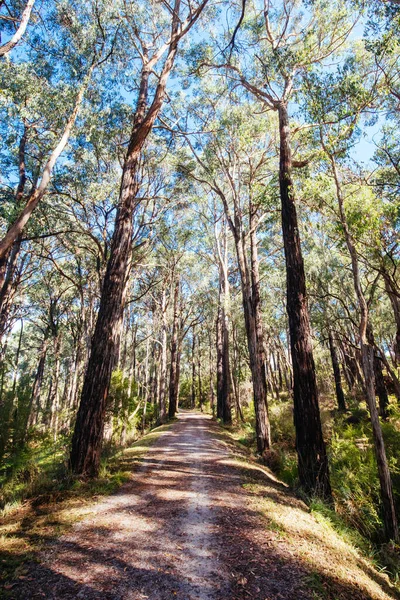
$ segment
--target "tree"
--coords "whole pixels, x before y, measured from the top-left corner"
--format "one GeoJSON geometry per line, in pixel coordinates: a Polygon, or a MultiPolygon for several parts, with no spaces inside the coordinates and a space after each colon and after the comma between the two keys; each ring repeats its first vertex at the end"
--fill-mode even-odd
{"type": "Polygon", "coordinates": [[[34,4],[35,0],[28,0],[24,9],[21,15],[20,23],[16,31],[9,41],[4,44],[0,46],[0,57],[5,56],[9,52],[16,46],[23,36],[26,30],[31,14],[34,4]]]}
{"type": "Polygon", "coordinates": [[[230,317],[230,295],[228,273],[228,262],[227,225],[224,219],[219,237],[215,224],[215,234],[219,268],[219,301],[216,325],[217,369],[217,417],[223,420],[226,425],[232,423],[231,407],[232,383],[232,376],[229,351],[230,347],[229,333],[230,325],[229,321],[230,317]]]}
{"type": "MultiPolygon", "coordinates": [[[[288,104],[301,80],[303,73],[338,51],[350,34],[354,26],[355,20],[350,19],[344,5],[336,6],[332,11],[322,2],[313,3],[311,16],[302,13],[297,4],[284,0],[281,6],[269,2],[264,4],[264,10],[258,10],[257,5],[250,18],[250,36],[248,48],[256,46],[255,68],[246,69],[245,61],[229,61],[217,67],[226,70],[233,85],[240,85],[265,107],[278,113],[280,149],[279,167],[282,231],[286,263],[287,289],[287,303],[294,382],[294,414],[300,483],[307,494],[316,494],[331,500],[328,462],[321,427],[311,334],[308,311],[303,257],[301,249],[294,182],[292,172],[293,166],[304,166],[308,161],[293,161],[292,154],[288,104]],[[331,27],[326,28],[328,20],[331,27]]],[[[211,63],[205,63],[212,68],[216,66],[211,63]]]]}
{"type": "Polygon", "coordinates": [[[190,6],[187,17],[182,17],[183,10],[180,0],[176,0],[173,8],[168,41],[149,54],[151,45],[160,38],[160,31],[156,28],[152,42],[147,41],[145,33],[135,29],[136,41],[140,49],[139,53],[142,63],[138,96],[128,148],[124,161],[119,200],[110,254],[103,284],[99,310],[94,335],[72,442],[70,464],[74,473],[85,476],[92,476],[97,474],[99,467],[106,405],[112,370],[114,366],[113,359],[116,335],[120,327],[130,260],[132,244],[132,218],[140,203],[138,198],[139,184],[137,177],[142,149],[161,110],[165,96],[167,82],[174,65],[179,43],[195,23],[206,5],[208,0],[203,0],[193,11],[190,6]],[[166,54],[154,92],[150,97],[149,79],[165,53],[166,54]]]}
{"type": "Polygon", "coordinates": [[[338,170],[334,153],[322,142],[329,158],[335,183],[341,224],[343,228],[346,243],[351,259],[354,287],[358,302],[360,314],[359,335],[362,366],[364,377],[368,407],[373,431],[381,490],[385,531],[387,539],[399,540],[399,534],[389,466],[386,455],[385,447],[375,399],[374,358],[374,350],[368,340],[368,322],[369,318],[368,307],[361,284],[357,251],[348,223],[344,205],[344,198],[338,170]]]}
{"type": "MultiPolygon", "coordinates": [[[[20,159],[20,178],[17,196],[19,214],[10,225],[5,235],[0,241],[0,286],[3,285],[4,270],[8,255],[13,245],[22,232],[34,211],[43,198],[50,183],[54,168],[69,140],[85,95],[95,69],[108,58],[102,54],[105,49],[106,41],[104,30],[100,26],[91,31],[91,39],[86,41],[89,45],[83,49],[82,56],[86,63],[83,77],[78,86],[78,92],[75,96],[72,106],[60,135],[47,160],[37,176],[34,184],[25,198],[23,197],[26,179],[24,172],[24,159],[20,159]],[[85,52],[89,49],[89,56],[85,56],[85,52]],[[21,211],[20,205],[24,205],[21,211]],[[100,36],[100,45],[98,38],[100,36]]],[[[22,138],[25,148],[27,132],[26,127],[22,138]]],[[[95,22],[100,22],[98,16],[95,22]]],[[[70,33],[67,26],[67,35],[70,33]]]]}
{"type": "Polygon", "coordinates": [[[185,138],[198,165],[199,173],[195,171],[193,164],[179,164],[186,175],[191,177],[218,198],[223,207],[226,220],[234,240],[241,285],[243,310],[245,322],[253,389],[256,420],[257,450],[261,454],[270,449],[271,437],[268,413],[264,336],[261,307],[257,229],[265,216],[262,212],[264,196],[264,191],[257,188],[258,179],[266,164],[272,145],[270,139],[265,146],[260,140],[261,132],[256,133],[260,125],[254,121],[244,123],[243,113],[232,108],[221,115],[225,126],[224,133],[220,135],[208,136],[197,145],[204,149],[201,156],[190,141],[185,138]],[[248,128],[254,136],[253,145],[247,145],[248,128]]]}

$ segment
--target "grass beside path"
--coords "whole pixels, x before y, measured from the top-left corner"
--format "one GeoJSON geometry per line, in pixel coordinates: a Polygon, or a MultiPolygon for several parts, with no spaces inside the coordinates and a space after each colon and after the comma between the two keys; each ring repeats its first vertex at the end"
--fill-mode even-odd
{"type": "Polygon", "coordinates": [[[27,571],[24,565],[29,560],[33,560],[46,543],[50,542],[69,530],[72,525],[91,513],[94,502],[116,491],[122,484],[130,479],[150,447],[171,424],[166,424],[154,429],[127,448],[114,454],[103,468],[101,476],[94,480],[85,482],[77,480],[65,481],[55,478],[50,486],[47,481],[44,493],[37,493],[20,504],[11,505],[0,513],[0,597],[7,598],[7,592],[13,588],[12,580],[25,578],[27,571]]]}
{"type": "Polygon", "coordinates": [[[400,597],[400,585],[398,581],[391,581],[385,571],[375,559],[372,545],[359,534],[345,525],[341,518],[320,502],[314,501],[308,505],[299,498],[266,467],[259,462],[247,443],[238,443],[238,433],[234,427],[223,427],[219,429],[219,437],[225,444],[233,462],[240,465],[243,485],[253,510],[259,513],[265,524],[266,536],[271,537],[271,543],[284,546],[290,553],[294,560],[303,565],[308,573],[307,584],[315,600],[346,600],[350,598],[366,600],[386,600],[400,597]]]}

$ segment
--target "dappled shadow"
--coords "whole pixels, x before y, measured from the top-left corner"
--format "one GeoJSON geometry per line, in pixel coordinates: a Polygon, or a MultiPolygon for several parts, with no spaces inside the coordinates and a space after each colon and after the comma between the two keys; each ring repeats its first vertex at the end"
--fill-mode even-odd
{"type": "MultiPolygon", "coordinates": [[[[346,574],[346,565],[335,574],[327,573],[323,563],[334,549],[331,541],[324,540],[321,530],[315,531],[307,507],[257,464],[234,462],[226,445],[217,438],[217,426],[201,415],[181,412],[179,421],[162,435],[143,459],[132,480],[115,494],[93,507],[93,513],[75,527],[71,533],[59,539],[48,539],[47,550],[40,558],[41,564],[30,564],[28,573],[7,592],[14,600],[26,598],[128,600],[242,600],[307,600],[313,598],[361,600],[395,597],[386,580],[354,556],[354,563],[389,594],[368,591],[364,582],[346,574]],[[302,535],[321,552],[320,565],[311,564],[295,546],[302,535]],[[293,529],[274,512],[283,509],[293,512],[293,529]],[[263,517],[251,498],[256,502],[267,497],[271,508],[263,517]],[[242,487],[245,480],[256,484],[256,492],[242,487]],[[297,532],[298,538],[289,538],[297,532]]],[[[21,536],[30,542],[31,533],[27,530],[21,536]]]]}

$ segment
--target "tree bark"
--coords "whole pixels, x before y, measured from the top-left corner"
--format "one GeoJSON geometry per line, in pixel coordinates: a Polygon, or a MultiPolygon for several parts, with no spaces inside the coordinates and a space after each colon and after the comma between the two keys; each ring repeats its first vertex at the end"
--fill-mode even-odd
{"type": "Polygon", "coordinates": [[[223,327],[222,306],[219,304],[216,325],[216,348],[217,370],[217,409],[216,413],[217,419],[223,419],[223,403],[225,391],[224,388],[224,373],[223,350],[223,327]]]}
{"type": "Polygon", "coordinates": [[[202,378],[201,365],[200,340],[198,339],[197,361],[198,367],[197,373],[198,377],[199,400],[199,407],[201,411],[202,413],[203,411],[203,405],[204,401],[203,392],[202,378]]]}
{"type": "MultiPolygon", "coordinates": [[[[258,298],[252,299],[252,290],[251,275],[255,272],[252,268],[249,274],[249,268],[245,253],[246,247],[246,242],[239,223],[239,216],[236,210],[236,225],[233,230],[241,279],[242,297],[247,340],[248,346],[250,367],[252,378],[256,424],[257,449],[260,455],[271,448],[270,422],[269,424],[267,401],[267,388],[264,365],[263,354],[263,348],[258,348],[260,337],[259,325],[260,327],[258,298]]],[[[252,254],[252,267],[254,258],[252,254]]],[[[253,246],[252,253],[256,249],[253,246]]]]}
{"type": "Polygon", "coordinates": [[[210,393],[210,407],[213,415],[214,415],[215,407],[214,381],[213,370],[213,356],[212,347],[213,349],[212,342],[212,333],[210,329],[209,332],[209,375],[210,383],[209,387],[210,393]]]}
{"type": "Polygon", "coordinates": [[[166,399],[167,373],[167,327],[166,312],[167,308],[166,301],[166,294],[165,289],[163,289],[162,296],[161,310],[162,328],[161,353],[160,379],[159,414],[159,419],[160,423],[165,423],[167,415],[166,399]]]}
{"type": "Polygon", "coordinates": [[[342,386],[340,368],[339,361],[335,344],[333,338],[332,330],[328,329],[328,339],[331,358],[333,372],[334,376],[336,396],[339,411],[346,411],[346,406],[344,394],[342,386]]]}
{"type": "Polygon", "coordinates": [[[279,181],[280,185],[282,228],[285,254],[287,283],[287,309],[289,324],[294,383],[294,420],[296,432],[296,446],[298,457],[298,467],[300,484],[307,494],[320,496],[331,502],[332,497],[326,448],[323,438],[320,414],[307,301],[304,265],[301,249],[293,182],[291,175],[292,164],[288,113],[285,102],[280,102],[278,107],[279,119],[280,149],[279,181]]]}
{"type": "Polygon", "coordinates": [[[173,312],[173,322],[171,340],[171,358],[170,369],[169,392],[169,400],[168,415],[169,419],[174,418],[177,410],[177,404],[179,380],[178,379],[179,373],[178,366],[179,360],[178,356],[179,348],[178,340],[179,332],[179,298],[180,282],[178,278],[175,283],[174,291],[173,312]]]}
{"type": "Polygon", "coordinates": [[[110,255],[102,288],[99,312],[91,345],[91,351],[82,391],[81,399],[73,436],[70,460],[72,470],[77,474],[85,476],[95,476],[98,472],[103,435],[105,414],[109,389],[114,362],[117,337],[116,327],[120,321],[124,304],[124,294],[132,246],[132,217],[136,203],[136,195],[137,189],[136,172],[140,149],[133,144],[135,140],[131,138],[131,146],[125,161],[120,192],[120,199],[112,241],[110,255]]]}
{"type": "Polygon", "coordinates": [[[374,358],[373,362],[374,372],[375,390],[379,400],[379,415],[384,419],[388,419],[388,411],[389,399],[382,371],[382,364],[375,346],[375,341],[373,329],[370,321],[368,321],[366,334],[369,345],[373,348],[374,358]]]}
{"type": "Polygon", "coordinates": [[[192,368],[191,391],[191,408],[194,409],[196,404],[196,364],[195,360],[196,340],[196,336],[194,326],[192,329],[192,349],[191,356],[192,368]]]}
{"type": "Polygon", "coordinates": [[[230,323],[230,295],[228,275],[228,261],[227,230],[224,222],[222,233],[222,244],[220,244],[219,236],[215,233],[219,265],[219,302],[217,324],[217,417],[223,420],[226,425],[232,422],[231,406],[232,386],[232,380],[229,349],[230,347],[230,337],[229,333],[230,323]]]}
{"type": "Polygon", "coordinates": [[[30,408],[28,422],[28,428],[37,424],[40,409],[40,394],[42,386],[44,375],[45,362],[46,360],[48,345],[48,339],[46,334],[42,342],[39,354],[39,360],[37,368],[31,397],[30,402],[30,408]]]}

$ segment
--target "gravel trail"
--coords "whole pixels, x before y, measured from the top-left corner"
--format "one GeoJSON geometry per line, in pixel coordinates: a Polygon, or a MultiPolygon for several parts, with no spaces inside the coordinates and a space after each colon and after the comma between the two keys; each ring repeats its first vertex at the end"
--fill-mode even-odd
{"type": "MultiPolygon", "coordinates": [[[[293,541],[283,539],[276,527],[272,528],[256,508],[249,492],[243,484],[246,465],[232,458],[229,446],[221,439],[218,426],[205,414],[181,411],[177,421],[159,437],[143,459],[141,466],[119,492],[95,504],[90,515],[50,546],[42,555],[39,563],[31,565],[29,575],[13,589],[13,597],[20,600],[42,598],[52,599],[123,600],[306,600],[320,597],[306,585],[310,575],[306,565],[296,554],[293,541]]],[[[305,519],[311,519],[306,510],[271,476],[268,487],[272,500],[278,504],[293,504],[293,510],[301,510],[305,519]]],[[[390,596],[357,595],[356,586],[331,598],[386,598],[390,596]]],[[[269,474],[261,473],[265,481],[269,474]]]]}

